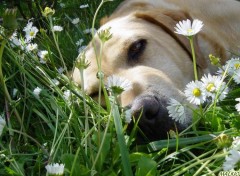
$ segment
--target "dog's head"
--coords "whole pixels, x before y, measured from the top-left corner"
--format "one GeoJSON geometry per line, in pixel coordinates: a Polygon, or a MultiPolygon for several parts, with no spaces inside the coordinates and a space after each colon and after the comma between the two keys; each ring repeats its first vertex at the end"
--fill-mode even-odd
{"type": "MultiPolygon", "coordinates": [[[[189,124],[179,124],[174,122],[169,116],[166,107],[171,97],[183,103],[185,98],[183,92],[185,85],[193,79],[193,67],[188,39],[184,37],[175,35],[174,31],[174,27],[178,21],[187,18],[186,14],[182,12],[173,13],[169,11],[155,11],[141,12],[142,11],[129,14],[125,16],[112,19],[103,25],[99,30],[100,31],[110,28],[112,38],[106,42],[102,49],[102,70],[106,78],[112,75],[116,75],[126,78],[132,82],[132,89],[122,93],[120,97],[122,105],[130,107],[136,119],[141,114],[138,126],[150,141],[167,137],[167,132],[171,129],[175,130],[177,125],[178,131],[184,128],[189,124]]],[[[86,92],[93,97],[98,95],[99,81],[96,76],[98,69],[95,51],[98,55],[100,51],[100,41],[97,34],[93,41],[96,48],[94,49],[92,41],[86,49],[86,57],[91,63],[89,67],[84,71],[86,92]]],[[[78,68],[73,71],[73,78],[76,83],[81,84],[78,68]]],[[[198,66],[204,67],[205,63],[199,59],[198,66]]],[[[199,56],[198,47],[196,49],[199,56]]],[[[189,114],[189,123],[191,118],[189,114]]]]}

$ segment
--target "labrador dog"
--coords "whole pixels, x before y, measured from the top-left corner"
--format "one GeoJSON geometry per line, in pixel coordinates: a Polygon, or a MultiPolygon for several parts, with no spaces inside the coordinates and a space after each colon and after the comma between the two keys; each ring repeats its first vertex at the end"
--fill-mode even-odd
{"type": "MultiPolygon", "coordinates": [[[[181,102],[186,102],[183,91],[187,83],[194,79],[192,57],[189,42],[186,37],[174,33],[174,27],[180,21],[188,19],[198,19],[203,21],[204,25],[203,29],[194,39],[198,70],[199,74],[209,73],[214,71],[214,67],[210,63],[208,57],[210,53],[221,58],[223,62],[231,57],[231,53],[235,53],[239,52],[240,42],[240,3],[233,0],[130,0],[126,0],[119,6],[111,16],[105,17],[102,21],[102,25],[98,31],[101,31],[109,28],[113,38],[106,42],[102,49],[102,69],[106,78],[112,75],[116,75],[126,78],[132,82],[132,89],[125,92],[120,96],[122,105],[131,108],[133,117],[140,118],[138,125],[141,130],[144,134],[139,137],[144,136],[150,141],[166,138],[169,130],[181,130],[187,127],[191,121],[191,113],[189,113],[188,121],[184,124],[178,124],[171,119],[166,108],[171,97],[181,102]]],[[[98,95],[98,91],[99,81],[96,76],[98,70],[95,51],[98,53],[100,49],[100,41],[98,35],[95,36],[86,49],[86,57],[91,63],[89,67],[84,71],[86,92],[93,97],[98,95]],[[93,47],[93,41],[96,48],[93,47]]],[[[73,72],[73,79],[77,84],[81,85],[79,71],[75,68],[73,72]]]]}

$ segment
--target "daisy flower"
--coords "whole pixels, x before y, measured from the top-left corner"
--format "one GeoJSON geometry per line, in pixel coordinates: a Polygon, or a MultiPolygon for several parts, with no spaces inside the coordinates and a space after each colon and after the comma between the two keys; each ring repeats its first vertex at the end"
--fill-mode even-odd
{"type": "Polygon", "coordinates": [[[225,65],[229,65],[229,68],[228,73],[231,75],[233,75],[236,70],[240,70],[240,58],[233,58],[225,63],[227,64],[225,65]]]}
{"type": "Polygon", "coordinates": [[[57,69],[58,73],[61,74],[64,72],[64,68],[62,67],[61,67],[57,69]]]}
{"type": "Polygon", "coordinates": [[[55,27],[54,25],[52,30],[56,32],[61,32],[63,29],[63,27],[59,26],[56,25],[55,27]]]}
{"type": "Polygon", "coordinates": [[[233,137],[232,148],[238,150],[240,150],[240,136],[236,136],[238,137],[233,137]]]}
{"type": "Polygon", "coordinates": [[[76,18],[71,21],[73,25],[74,24],[75,25],[79,23],[80,21],[80,19],[78,18],[76,18]]]}
{"type": "Polygon", "coordinates": [[[125,118],[125,122],[129,124],[131,122],[132,118],[132,110],[130,109],[128,109],[124,111],[125,118]]]}
{"type": "Polygon", "coordinates": [[[66,6],[64,3],[60,3],[60,7],[63,8],[67,7],[66,6]]]}
{"type": "Polygon", "coordinates": [[[79,39],[76,43],[77,46],[81,46],[84,41],[83,39],[79,39]]]}
{"type": "Polygon", "coordinates": [[[38,55],[40,59],[40,63],[45,64],[46,64],[48,57],[48,53],[49,55],[48,51],[44,50],[41,51],[40,52],[39,50],[38,55]]]}
{"type": "Polygon", "coordinates": [[[84,5],[80,5],[80,9],[87,8],[90,6],[87,4],[82,4],[84,5]]]}
{"type": "Polygon", "coordinates": [[[229,151],[230,155],[229,155],[225,158],[225,162],[223,164],[223,170],[226,171],[234,169],[236,164],[240,161],[240,152],[235,149],[232,149],[229,151]]]}
{"type": "MultiPolygon", "coordinates": [[[[86,29],[82,32],[85,34],[90,34],[92,32],[92,29],[90,28],[88,29],[86,29]]],[[[93,30],[94,30],[94,34],[95,34],[97,30],[94,28],[93,30]]]]}
{"type": "Polygon", "coordinates": [[[36,98],[41,98],[39,96],[42,90],[41,88],[37,87],[33,90],[33,93],[36,98]]]}
{"type": "Polygon", "coordinates": [[[196,104],[194,105],[199,105],[203,103],[206,99],[206,98],[203,87],[200,81],[193,81],[189,83],[186,86],[186,88],[184,92],[186,96],[188,101],[191,103],[196,104]]]}
{"type": "Polygon", "coordinates": [[[235,83],[240,84],[240,69],[236,70],[233,76],[233,78],[235,82],[235,83]]]}
{"type": "Polygon", "coordinates": [[[61,175],[65,174],[64,173],[64,164],[54,163],[53,164],[49,164],[46,166],[45,167],[47,171],[48,174],[61,175]]]}
{"type": "Polygon", "coordinates": [[[240,113],[240,98],[237,98],[234,100],[238,101],[238,104],[235,105],[236,110],[240,113]]]}
{"type": "Polygon", "coordinates": [[[35,44],[30,43],[28,45],[27,43],[26,50],[26,51],[30,52],[36,50],[37,50],[38,46],[38,45],[34,43],[35,44]]]}
{"type": "Polygon", "coordinates": [[[119,77],[115,75],[113,75],[107,78],[107,86],[106,84],[107,89],[113,93],[114,94],[118,95],[122,93],[124,91],[126,91],[132,89],[132,83],[128,80],[122,77],[119,77]]]}
{"type": "Polygon", "coordinates": [[[11,42],[11,46],[14,47],[22,45],[21,44],[20,40],[17,38],[17,34],[15,31],[13,34],[9,39],[11,42]]]}
{"type": "Polygon", "coordinates": [[[188,19],[186,20],[180,21],[180,22],[176,24],[175,31],[176,29],[175,33],[183,35],[187,37],[188,37],[192,36],[196,34],[200,31],[201,31],[201,30],[203,26],[203,22],[197,19],[194,20],[192,24],[191,25],[191,21],[188,19]]]}
{"type": "Polygon", "coordinates": [[[23,30],[25,33],[25,37],[27,42],[32,40],[32,39],[36,37],[36,35],[38,32],[39,31],[37,27],[33,26],[33,22],[29,21],[27,25],[25,26],[23,30]]]}
{"type": "Polygon", "coordinates": [[[166,107],[168,111],[170,118],[171,116],[174,121],[175,119],[175,121],[180,123],[183,124],[186,122],[187,118],[185,111],[185,109],[183,105],[176,100],[171,98],[169,102],[169,106],[166,107]]]}
{"type": "Polygon", "coordinates": [[[6,124],[6,122],[2,116],[0,116],[0,137],[1,135],[3,130],[6,124]]]}
{"type": "Polygon", "coordinates": [[[54,85],[57,86],[61,83],[56,79],[55,78],[51,80],[54,85]]]}
{"type": "Polygon", "coordinates": [[[226,71],[228,75],[233,76],[235,72],[235,71],[240,70],[240,59],[238,58],[232,58],[232,59],[227,61],[225,65],[223,66],[223,70],[219,70],[218,73],[221,74],[225,71],[226,71]]]}
{"type": "Polygon", "coordinates": [[[65,92],[64,90],[63,96],[66,101],[70,100],[71,92],[70,90],[66,90],[65,92]]]}
{"type": "Polygon", "coordinates": [[[225,98],[228,92],[228,88],[226,87],[226,83],[222,81],[222,77],[218,76],[213,76],[210,74],[206,75],[204,75],[201,80],[202,81],[202,85],[205,90],[205,94],[207,97],[211,97],[213,101],[215,99],[216,95],[220,94],[219,95],[218,99],[221,101],[222,100],[225,98]]]}
{"type": "Polygon", "coordinates": [[[86,47],[86,45],[84,45],[79,48],[78,49],[78,53],[80,53],[84,51],[86,47]]]}

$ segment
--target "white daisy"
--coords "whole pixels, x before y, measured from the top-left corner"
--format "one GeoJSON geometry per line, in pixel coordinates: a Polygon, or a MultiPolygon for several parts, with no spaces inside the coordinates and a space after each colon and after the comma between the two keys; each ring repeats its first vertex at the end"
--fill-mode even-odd
{"type": "Polygon", "coordinates": [[[77,46],[81,46],[84,41],[83,39],[79,39],[76,43],[77,46]]]}
{"type": "Polygon", "coordinates": [[[80,5],[80,9],[87,8],[90,6],[87,4],[82,4],[84,5],[80,5]]]}
{"type": "Polygon", "coordinates": [[[79,23],[80,21],[80,19],[78,18],[76,18],[71,21],[73,25],[74,24],[75,25],[79,23]]]}
{"type": "Polygon", "coordinates": [[[64,72],[64,68],[62,67],[61,67],[57,69],[59,74],[62,74],[64,72]]]}
{"type": "Polygon", "coordinates": [[[69,101],[71,96],[71,91],[70,90],[66,90],[65,92],[64,90],[63,96],[66,101],[69,101]]]}
{"type": "Polygon", "coordinates": [[[53,164],[49,164],[46,166],[45,167],[47,171],[48,174],[63,175],[64,173],[64,164],[54,163],[53,164]]]}
{"type": "Polygon", "coordinates": [[[236,164],[240,161],[240,152],[235,149],[232,149],[229,151],[230,155],[226,156],[225,161],[223,164],[223,170],[226,171],[234,169],[236,164]]]}
{"type": "Polygon", "coordinates": [[[65,8],[67,6],[63,3],[60,3],[60,7],[65,8]]]}
{"type": "Polygon", "coordinates": [[[238,104],[235,105],[236,110],[240,113],[240,98],[237,98],[234,100],[238,101],[238,104]]]}
{"type": "Polygon", "coordinates": [[[173,118],[172,119],[176,121],[177,122],[182,123],[180,124],[185,124],[186,120],[187,122],[187,117],[186,115],[184,106],[176,100],[171,98],[169,102],[169,106],[166,107],[169,113],[169,116],[173,118]]]}
{"type": "Polygon", "coordinates": [[[0,116],[0,137],[2,134],[2,132],[6,124],[6,122],[2,116],[0,116]]]}
{"type": "Polygon", "coordinates": [[[222,81],[222,77],[218,76],[213,76],[210,74],[206,75],[204,75],[201,79],[203,88],[205,89],[205,94],[207,97],[211,97],[213,101],[215,98],[217,94],[218,96],[218,100],[223,100],[226,96],[228,92],[228,88],[226,87],[226,83],[222,81]]]}
{"type": "Polygon", "coordinates": [[[55,78],[51,80],[54,85],[58,86],[60,83],[57,79],[55,79],[55,78]]]}
{"type": "Polygon", "coordinates": [[[55,27],[54,25],[52,30],[56,32],[60,32],[64,29],[62,28],[64,27],[60,26],[55,25],[55,27]]]}
{"type": "Polygon", "coordinates": [[[202,82],[197,81],[193,81],[189,83],[186,86],[186,88],[184,92],[186,97],[187,97],[187,100],[191,103],[196,104],[194,105],[199,105],[203,103],[206,99],[206,98],[203,87],[201,83],[202,82]]]}
{"type": "Polygon", "coordinates": [[[37,50],[38,46],[36,43],[29,43],[28,45],[27,43],[26,50],[27,51],[29,52],[37,50]]]}
{"type": "Polygon", "coordinates": [[[25,33],[25,37],[27,42],[31,41],[32,39],[36,37],[36,35],[38,32],[39,31],[37,27],[31,25],[33,25],[33,22],[29,21],[27,25],[26,24],[26,28],[25,26],[23,30],[25,33]]]}
{"type": "Polygon", "coordinates": [[[80,53],[84,51],[86,47],[86,45],[84,45],[79,48],[78,49],[78,53],[80,53]]]}
{"type": "Polygon", "coordinates": [[[17,34],[15,31],[13,34],[9,39],[11,42],[11,46],[14,47],[22,45],[21,44],[20,40],[17,38],[17,34]]]}
{"type": "Polygon", "coordinates": [[[17,93],[20,91],[16,88],[15,87],[12,91],[12,95],[14,99],[17,95],[17,93]]]}
{"type": "MultiPolygon", "coordinates": [[[[90,34],[92,31],[92,29],[90,28],[88,29],[86,29],[82,32],[85,34],[90,34]]],[[[94,30],[94,34],[98,31],[94,28],[93,30],[94,30]]]]}
{"type": "Polygon", "coordinates": [[[40,59],[40,63],[45,64],[46,64],[46,63],[48,59],[48,53],[49,55],[48,51],[44,50],[41,51],[40,52],[39,50],[38,55],[40,59]]]}
{"type": "Polygon", "coordinates": [[[132,110],[130,109],[128,109],[124,111],[125,118],[125,122],[129,124],[131,122],[132,118],[132,110]]]}
{"type": "Polygon", "coordinates": [[[236,136],[238,137],[233,137],[232,148],[233,148],[239,151],[240,149],[240,136],[236,136]]]}
{"type": "Polygon", "coordinates": [[[33,90],[33,93],[36,98],[41,98],[39,96],[42,90],[41,88],[37,87],[33,90]]]}
{"type": "Polygon", "coordinates": [[[235,71],[240,69],[240,59],[238,58],[231,58],[231,59],[227,61],[225,65],[223,66],[223,70],[226,71],[227,71],[228,75],[233,76],[235,72],[235,71]]]}
{"type": "Polygon", "coordinates": [[[124,91],[126,91],[132,89],[132,83],[128,80],[122,77],[119,77],[115,75],[114,75],[107,77],[107,86],[106,84],[107,89],[113,93],[114,94],[118,95],[122,93],[124,91]]]}
{"type": "Polygon", "coordinates": [[[233,78],[235,82],[235,83],[240,84],[240,69],[236,69],[238,70],[235,70],[235,72],[233,76],[233,78]]]}
{"type": "Polygon", "coordinates": [[[192,24],[191,25],[191,21],[188,19],[186,20],[180,21],[180,22],[176,24],[175,31],[176,29],[175,33],[183,35],[188,37],[192,36],[196,34],[200,31],[201,31],[201,30],[203,26],[203,22],[197,19],[194,20],[192,24]]]}

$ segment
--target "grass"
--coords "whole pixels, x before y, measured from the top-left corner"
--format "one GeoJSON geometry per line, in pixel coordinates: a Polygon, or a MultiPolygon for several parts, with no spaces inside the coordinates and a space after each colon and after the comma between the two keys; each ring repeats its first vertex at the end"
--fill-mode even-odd
{"type": "MultiPolygon", "coordinates": [[[[181,133],[174,133],[171,138],[153,142],[146,145],[136,145],[132,142],[134,138],[134,132],[127,136],[126,131],[127,125],[124,121],[121,107],[117,106],[114,97],[105,93],[104,96],[108,102],[106,110],[95,102],[70,80],[65,69],[63,74],[59,73],[59,68],[66,66],[68,71],[72,69],[78,54],[78,47],[75,43],[80,39],[84,40],[82,45],[86,45],[91,40],[91,34],[85,34],[83,30],[91,28],[93,17],[100,1],[65,1],[60,1],[66,5],[62,8],[59,0],[54,7],[57,12],[53,15],[52,24],[63,26],[63,31],[51,33],[51,19],[39,16],[33,20],[35,26],[40,30],[36,37],[32,40],[38,44],[38,50],[46,50],[50,53],[46,64],[40,63],[37,52],[27,52],[11,45],[6,31],[1,42],[0,59],[1,77],[0,96],[0,115],[5,119],[7,123],[0,138],[0,175],[46,175],[45,166],[50,163],[65,163],[65,175],[145,175],[217,175],[222,169],[223,163],[231,147],[232,137],[239,136],[240,122],[240,116],[235,107],[236,103],[235,98],[239,97],[240,86],[229,80],[230,91],[224,101],[205,106],[201,115],[197,109],[194,116],[195,122],[188,129],[181,133]],[[80,17],[80,23],[73,25],[70,19],[80,17]],[[89,8],[83,9],[78,8],[82,4],[89,4],[89,8]],[[38,87],[42,90],[37,96],[34,91],[38,87]],[[57,80],[59,84],[55,85],[57,80]]],[[[22,2],[21,6],[24,10],[27,19],[23,19],[20,13],[17,13],[18,25],[17,29],[18,37],[24,37],[22,30],[26,25],[32,14],[28,9],[27,3],[22,2]]],[[[96,27],[98,27],[100,18],[112,12],[121,1],[103,3],[96,20],[96,27]]],[[[4,12],[7,6],[2,3],[0,12],[4,12]]],[[[38,7],[33,4],[34,13],[38,7]]],[[[45,4],[40,4],[43,10],[45,4]]],[[[237,165],[236,170],[240,169],[237,165]]]]}

